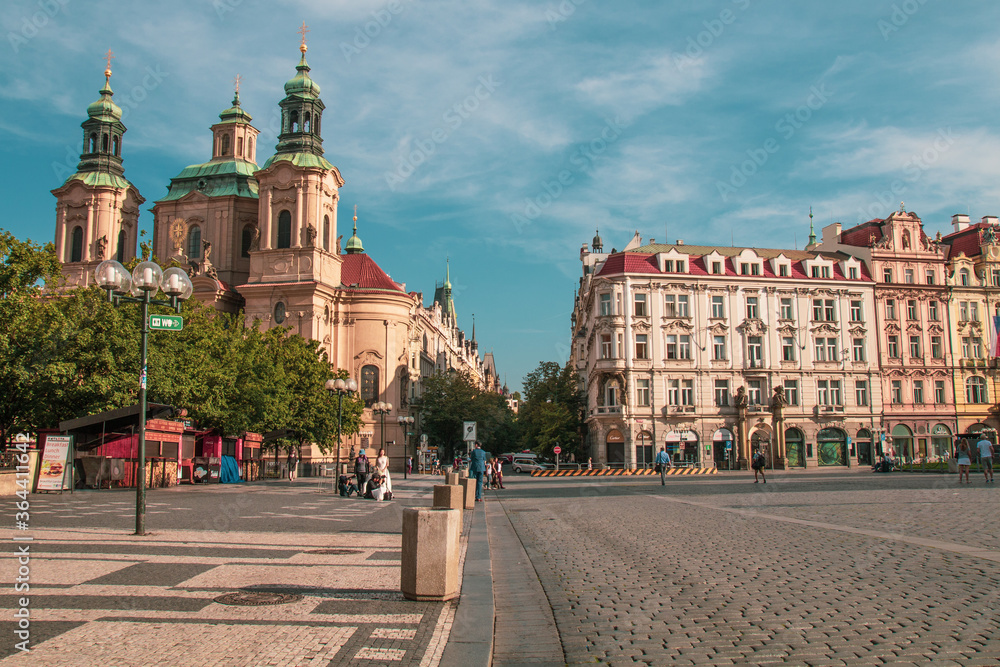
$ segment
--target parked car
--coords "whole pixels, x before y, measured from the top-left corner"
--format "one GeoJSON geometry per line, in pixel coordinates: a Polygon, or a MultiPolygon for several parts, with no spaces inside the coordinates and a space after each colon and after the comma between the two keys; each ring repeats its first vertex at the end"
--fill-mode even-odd
{"type": "Polygon", "coordinates": [[[512,468],[515,473],[528,472],[539,470],[545,470],[552,467],[548,464],[538,462],[536,458],[524,458],[519,456],[514,458],[512,464],[512,468]]]}

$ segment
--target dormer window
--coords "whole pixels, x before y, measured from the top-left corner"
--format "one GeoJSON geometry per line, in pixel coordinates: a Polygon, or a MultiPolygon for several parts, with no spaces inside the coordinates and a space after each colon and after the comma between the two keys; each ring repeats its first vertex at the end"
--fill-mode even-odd
{"type": "Polygon", "coordinates": [[[786,264],[780,264],[778,268],[779,273],[779,277],[789,277],[790,273],[789,266],[786,264]]]}
{"type": "Polygon", "coordinates": [[[712,262],[712,273],[714,274],[721,275],[723,272],[722,266],[722,262],[712,262]]]}
{"type": "Polygon", "coordinates": [[[855,280],[859,278],[858,267],[849,267],[848,272],[848,276],[850,280],[855,280]]]}
{"type": "Polygon", "coordinates": [[[959,273],[959,284],[962,286],[970,286],[970,272],[966,269],[961,269],[959,273]]]}

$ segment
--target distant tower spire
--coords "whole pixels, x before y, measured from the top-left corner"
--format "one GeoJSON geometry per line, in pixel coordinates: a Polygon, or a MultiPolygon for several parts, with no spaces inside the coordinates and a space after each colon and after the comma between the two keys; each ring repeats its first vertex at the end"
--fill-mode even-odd
{"type": "Polygon", "coordinates": [[[476,314],[472,313],[472,333],[471,338],[472,342],[475,342],[476,338],[475,331],[475,315],[476,314]]]}
{"type": "Polygon", "coordinates": [[[348,240],[345,248],[346,254],[357,254],[365,252],[361,241],[357,234],[357,205],[354,206],[353,229],[353,234],[348,240]]]}
{"type": "Polygon", "coordinates": [[[814,232],[813,219],[813,213],[811,205],[809,210],[810,226],[810,232],[809,237],[808,248],[816,244],[816,236],[814,232]]]}

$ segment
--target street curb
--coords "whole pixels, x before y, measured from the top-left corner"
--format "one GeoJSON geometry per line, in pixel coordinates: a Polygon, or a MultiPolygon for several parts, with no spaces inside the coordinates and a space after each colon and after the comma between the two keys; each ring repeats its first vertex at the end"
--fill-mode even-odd
{"type": "Polygon", "coordinates": [[[469,532],[461,592],[451,631],[440,662],[440,667],[464,667],[479,666],[490,667],[492,660],[495,611],[489,541],[484,506],[480,503],[473,511],[472,527],[469,532]]]}

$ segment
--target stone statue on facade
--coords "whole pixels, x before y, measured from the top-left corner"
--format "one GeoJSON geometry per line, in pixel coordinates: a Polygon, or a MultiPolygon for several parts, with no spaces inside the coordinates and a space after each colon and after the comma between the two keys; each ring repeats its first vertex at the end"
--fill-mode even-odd
{"type": "Polygon", "coordinates": [[[252,234],[249,247],[249,251],[256,251],[260,249],[259,245],[260,243],[260,231],[259,227],[254,226],[252,230],[252,234]]]}
{"type": "Polygon", "coordinates": [[[343,236],[341,233],[336,240],[336,255],[340,255],[342,251],[342,242],[343,236]]]}
{"type": "Polygon", "coordinates": [[[102,235],[96,242],[96,256],[97,260],[104,260],[107,250],[108,240],[106,235],[102,235]]]}
{"type": "Polygon", "coordinates": [[[307,247],[313,247],[316,245],[316,241],[318,233],[315,227],[310,223],[309,223],[306,230],[307,236],[307,247]]]}
{"type": "Polygon", "coordinates": [[[788,403],[788,402],[785,396],[784,386],[780,385],[774,389],[774,394],[771,401],[771,412],[775,421],[779,421],[783,419],[783,409],[788,403]]]}
{"type": "Polygon", "coordinates": [[[734,403],[738,411],[743,412],[747,409],[749,403],[747,394],[744,386],[740,386],[737,391],[734,403]]]}

